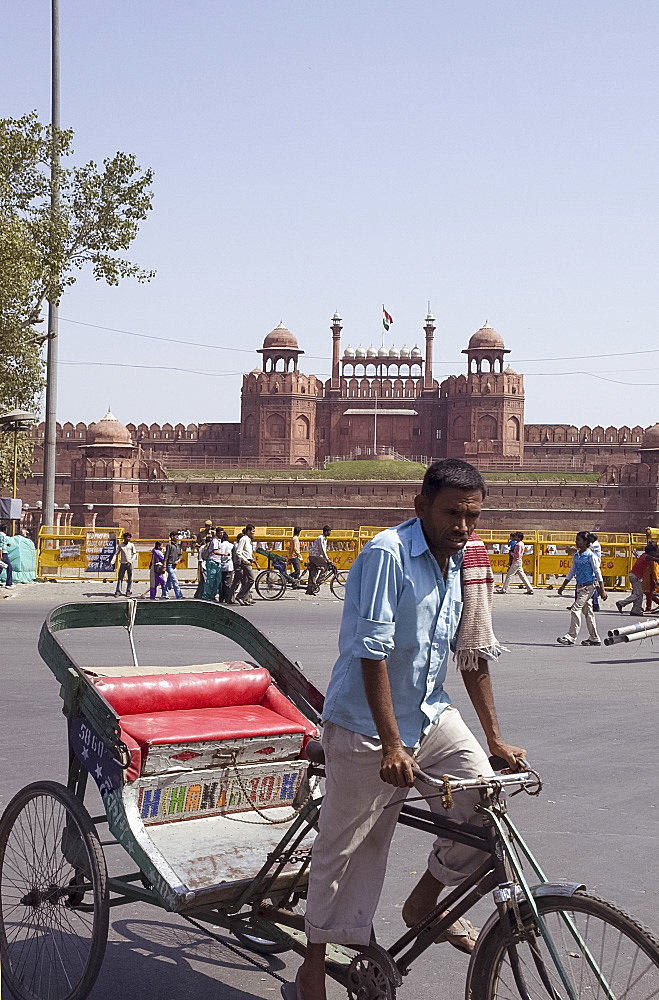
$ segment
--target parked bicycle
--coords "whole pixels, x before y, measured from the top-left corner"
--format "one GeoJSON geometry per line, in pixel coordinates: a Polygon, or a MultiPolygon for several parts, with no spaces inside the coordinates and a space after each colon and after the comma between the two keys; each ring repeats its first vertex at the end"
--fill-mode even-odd
{"type": "MultiPolygon", "coordinates": [[[[304,568],[299,579],[287,572],[285,560],[276,554],[268,552],[267,556],[269,565],[267,569],[263,570],[255,577],[255,588],[258,594],[262,599],[270,601],[280,599],[288,589],[306,589],[308,582],[308,566],[304,568]]],[[[341,571],[332,563],[318,573],[316,581],[317,590],[325,584],[329,583],[330,590],[337,599],[344,600],[345,585],[349,571],[341,571]]]]}

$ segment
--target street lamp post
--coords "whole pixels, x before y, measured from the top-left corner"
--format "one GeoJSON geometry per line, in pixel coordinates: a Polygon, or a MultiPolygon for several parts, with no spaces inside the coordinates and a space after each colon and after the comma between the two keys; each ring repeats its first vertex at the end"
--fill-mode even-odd
{"type": "MultiPolygon", "coordinates": [[[[9,433],[13,433],[13,464],[12,487],[12,498],[16,500],[17,494],[18,443],[18,433],[29,431],[34,424],[38,421],[38,416],[28,411],[18,410],[19,409],[0,415],[0,430],[9,433]]],[[[11,524],[11,533],[14,534],[14,520],[12,517],[11,524]]]]}

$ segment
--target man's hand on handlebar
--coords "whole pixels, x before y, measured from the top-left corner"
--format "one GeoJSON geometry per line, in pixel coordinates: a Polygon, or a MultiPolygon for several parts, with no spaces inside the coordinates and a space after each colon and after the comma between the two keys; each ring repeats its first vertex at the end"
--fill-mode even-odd
{"type": "Polygon", "coordinates": [[[413,757],[409,755],[402,745],[383,750],[380,776],[383,781],[397,787],[412,787],[415,779],[414,770],[418,766],[413,757]]]}
{"type": "Polygon", "coordinates": [[[519,759],[527,757],[527,750],[507,743],[501,740],[493,740],[488,745],[490,752],[493,756],[501,757],[506,761],[513,772],[519,770],[519,759]]]}

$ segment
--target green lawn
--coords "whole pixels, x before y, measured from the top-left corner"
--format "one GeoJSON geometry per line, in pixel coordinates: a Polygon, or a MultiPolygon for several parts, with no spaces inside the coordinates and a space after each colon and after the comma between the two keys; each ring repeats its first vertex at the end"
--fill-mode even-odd
{"type": "Polygon", "coordinates": [[[419,463],[381,460],[357,460],[351,461],[330,463],[325,470],[302,470],[244,469],[215,469],[167,470],[168,477],[173,480],[197,479],[202,480],[235,479],[267,479],[338,480],[409,480],[420,481],[425,471],[425,466],[419,463]]]}
{"type": "MultiPolygon", "coordinates": [[[[232,469],[228,468],[216,469],[166,470],[171,480],[203,480],[208,481],[225,479],[268,480],[277,479],[322,480],[412,480],[418,483],[423,477],[426,467],[419,463],[382,460],[357,460],[331,463],[323,470],[232,469]]],[[[598,474],[543,472],[512,472],[484,472],[484,478],[490,482],[518,481],[523,482],[596,482],[598,474]]]]}

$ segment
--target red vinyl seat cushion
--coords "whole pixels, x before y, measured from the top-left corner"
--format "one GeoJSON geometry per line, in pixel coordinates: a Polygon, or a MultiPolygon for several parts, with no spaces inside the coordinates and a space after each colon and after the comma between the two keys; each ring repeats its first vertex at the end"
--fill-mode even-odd
{"type": "Polygon", "coordinates": [[[317,736],[317,729],[282,693],[273,683],[268,670],[236,662],[234,669],[196,673],[151,675],[100,678],[95,685],[118,715],[124,741],[130,752],[131,760],[126,779],[131,781],[138,777],[150,745],[171,744],[302,733],[304,749],[309,739],[317,736]]]}
{"type": "Polygon", "coordinates": [[[119,717],[122,732],[128,733],[140,746],[143,753],[147,750],[149,744],[169,744],[221,740],[262,735],[268,736],[291,733],[304,733],[304,728],[301,724],[293,722],[262,706],[244,705],[218,708],[182,710],[147,714],[137,714],[119,717]]]}

